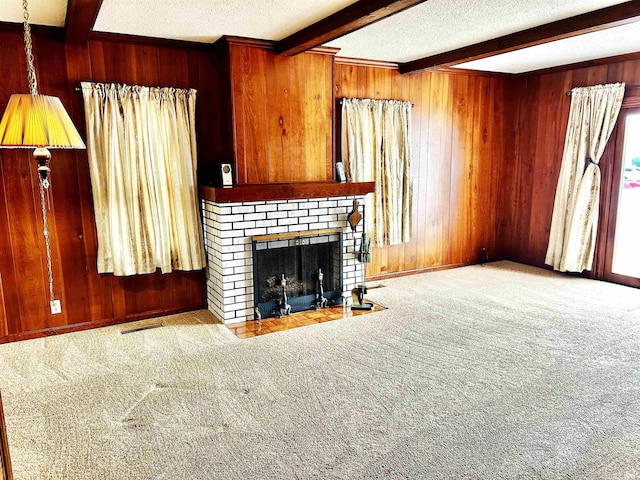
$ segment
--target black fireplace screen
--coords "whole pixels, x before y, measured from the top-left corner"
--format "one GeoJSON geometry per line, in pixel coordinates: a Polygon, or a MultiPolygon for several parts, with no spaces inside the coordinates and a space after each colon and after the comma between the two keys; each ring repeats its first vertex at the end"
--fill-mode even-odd
{"type": "Polygon", "coordinates": [[[283,294],[281,282],[283,273],[286,280],[286,293],[292,312],[313,308],[318,291],[318,273],[322,271],[324,295],[329,301],[329,305],[341,303],[342,299],[342,233],[333,233],[315,236],[304,236],[292,238],[264,240],[254,240],[253,245],[254,291],[255,303],[263,318],[274,316],[276,307],[283,294]]]}

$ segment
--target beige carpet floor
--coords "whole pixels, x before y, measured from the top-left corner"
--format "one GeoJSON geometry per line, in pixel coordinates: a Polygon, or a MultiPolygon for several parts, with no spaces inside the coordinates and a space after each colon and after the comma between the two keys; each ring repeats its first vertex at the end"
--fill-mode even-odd
{"type": "Polygon", "coordinates": [[[607,479],[640,478],[640,290],[556,274],[506,261],[484,267],[476,266],[383,281],[384,287],[370,290],[371,299],[390,308],[386,311],[242,340],[236,339],[224,326],[214,324],[206,311],[166,318],[162,328],[121,335],[119,326],[0,346],[0,380],[16,480],[55,479],[275,479],[607,479]]]}

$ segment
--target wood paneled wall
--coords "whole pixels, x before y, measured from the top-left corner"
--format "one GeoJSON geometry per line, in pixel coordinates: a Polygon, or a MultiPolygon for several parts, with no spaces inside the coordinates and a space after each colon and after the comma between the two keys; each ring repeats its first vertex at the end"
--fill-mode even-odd
{"type": "MultiPolygon", "coordinates": [[[[504,165],[500,227],[500,235],[506,257],[517,262],[543,267],[549,237],[555,194],[562,156],[571,99],[564,93],[574,87],[623,81],[630,85],[640,84],[640,59],[575,69],[569,69],[518,78],[512,81],[507,110],[511,114],[507,126],[507,152],[504,165]]],[[[611,178],[616,134],[614,132],[601,161],[603,184],[600,209],[601,220],[605,218],[608,210],[611,178]]],[[[626,90],[625,98],[640,95],[640,88],[626,90]]],[[[592,276],[601,277],[602,271],[594,271],[592,276]]],[[[596,265],[602,264],[603,258],[596,258],[596,265]]],[[[600,227],[608,227],[601,222],[600,227]]]]}
{"type": "Polygon", "coordinates": [[[498,193],[504,150],[504,97],[507,87],[505,77],[444,73],[425,73],[401,76],[396,69],[336,64],[334,68],[335,99],[348,97],[409,100],[414,104],[412,137],[414,190],[413,237],[411,242],[401,245],[372,250],[372,262],[367,269],[367,275],[372,276],[452,265],[473,263],[478,260],[483,246],[493,258],[501,256],[497,234],[498,220],[498,193]]]}
{"type": "Polygon", "coordinates": [[[233,120],[234,146],[237,169],[237,183],[242,184],[254,184],[333,180],[332,137],[332,88],[333,56],[328,54],[306,53],[292,57],[280,56],[265,48],[237,45],[230,45],[230,74],[233,120]]]}
{"type": "MultiPolygon", "coordinates": [[[[0,342],[51,329],[63,330],[83,325],[101,325],[147,316],[201,307],[206,304],[203,272],[179,272],[129,277],[116,277],[98,274],[96,267],[97,244],[89,174],[86,152],[53,150],[50,223],[56,296],[62,300],[62,314],[50,315],[48,304],[48,290],[39,196],[34,162],[30,150],[0,150],[0,342]]],[[[82,135],[85,131],[82,98],[75,90],[80,81],[113,82],[198,88],[198,121],[200,138],[215,137],[215,116],[210,115],[218,98],[215,88],[216,69],[208,53],[196,50],[167,48],[93,40],[87,46],[66,45],[55,35],[45,37],[35,35],[34,44],[40,92],[60,96],[82,135]]],[[[0,36],[0,104],[4,108],[11,93],[28,93],[22,34],[2,32],[0,36]]]]}

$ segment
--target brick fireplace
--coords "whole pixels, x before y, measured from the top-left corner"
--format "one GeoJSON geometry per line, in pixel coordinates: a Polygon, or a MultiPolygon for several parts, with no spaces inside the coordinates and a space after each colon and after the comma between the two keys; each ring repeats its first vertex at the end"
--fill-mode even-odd
{"type": "Polygon", "coordinates": [[[362,222],[358,227],[355,236],[347,222],[347,215],[352,209],[354,199],[363,203],[363,195],[350,195],[301,199],[246,201],[218,201],[204,197],[201,190],[205,246],[207,254],[207,297],[208,309],[226,324],[254,320],[255,303],[253,277],[253,239],[260,236],[283,234],[297,234],[301,236],[312,236],[318,231],[331,230],[342,232],[342,290],[346,294],[362,281],[363,267],[356,259],[354,248],[358,248],[362,232],[362,222]]]}

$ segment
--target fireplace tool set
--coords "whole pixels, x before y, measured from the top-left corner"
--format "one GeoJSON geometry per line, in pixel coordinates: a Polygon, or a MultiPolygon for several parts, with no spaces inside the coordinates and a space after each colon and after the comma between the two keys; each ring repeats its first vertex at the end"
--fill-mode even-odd
{"type": "MultiPolygon", "coordinates": [[[[363,220],[363,232],[360,243],[360,247],[356,257],[360,263],[363,263],[362,283],[352,290],[352,310],[369,310],[373,309],[373,303],[364,302],[364,298],[367,292],[365,279],[366,271],[366,264],[371,262],[370,246],[370,242],[365,232],[365,225],[363,219],[363,215],[359,211],[359,202],[354,200],[352,209],[347,218],[352,230],[354,237],[354,252],[356,249],[356,232],[358,223],[363,220]]],[[[363,203],[363,214],[365,206],[363,203]]]]}
{"type": "Polygon", "coordinates": [[[286,289],[287,281],[283,273],[280,281],[282,288],[282,296],[278,299],[277,306],[271,313],[277,318],[281,318],[282,316],[291,314],[291,305],[288,304],[286,289]]]}
{"type": "MultiPolygon", "coordinates": [[[[364,226],[363,216],[364,206],[362,215],[359,210],[359,200],[354,200],[352,209],[347,217],[348,222],[352,230],[354,238],[354,252],[357,260],[363,264],[362,275],[362,282],[355,288],[351,290],[352,298],[351,310],[373,310],[373,304],[364,301],[367,290],[365,278],[366,276],[366,264],[371,262],[370,245],[370,241],[366,233],[362,232],[359,249],[356,248],[357,242],[357,227],[362,221],[364,226]]],[[[287,287],[287,280],[283,272],[280,282],[281,290],[281,295],[276,301],[276,307],[271,311],[271,315],[278,318],[291,314],[291,306],[288,302],[286,287],[287,287]]],[[[329,300],[324,295],[323,279],[324,275],[321,268],[318,269],[316,288],[316,295],[311,306],[317,310],[328,307],[329,300]]],[[[255,312],[255,318],[261,322],[261,316],[257,306],[255,312]]]]}

